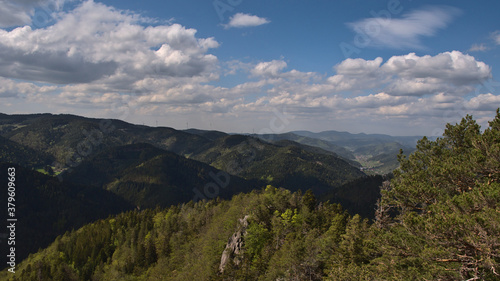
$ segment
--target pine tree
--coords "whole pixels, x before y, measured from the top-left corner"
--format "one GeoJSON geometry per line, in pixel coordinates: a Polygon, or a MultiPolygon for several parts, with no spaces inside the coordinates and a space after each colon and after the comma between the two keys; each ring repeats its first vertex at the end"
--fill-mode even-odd
{"type": "Polygon", "coordinates": [[[468,279],[483,279],[500,278],[500,190],[500,110],[488,128],[482,133],[479,126],[471,116],[467,116],[459,123],[455,125],[448,124],[442,138],[432,141],[424,138],[418,142],[417,151],[408,157],[399,156],[401,167],[394,172],[395,176],[390,187],[384,191],[379,208],[394,208],[398,213],[394,220],[408,235],[408,241],[412,237],[425,239],[420,245],[414,244],[405,250],[407,256],[418,257],[418,263],[436,278],[451,279],[459,278],[468,279]]]}
{"type": "Polygon", "coordinates": [[[314,209],[315,207],[317,202],[316,198],[313,193],[311,189],[308,189],[302,198],[302,204],[307,207],[309,211],[315,210],[314,209]]]}

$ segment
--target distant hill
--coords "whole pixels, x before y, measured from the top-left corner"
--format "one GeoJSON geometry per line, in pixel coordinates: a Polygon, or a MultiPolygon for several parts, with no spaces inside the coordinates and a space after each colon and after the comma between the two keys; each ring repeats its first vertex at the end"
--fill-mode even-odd
{"type": "MultiPolygon", "coordinates": [[[[347,132],[327,131],[316,133],[305,131],[295,131],[287,134],[273,135],[274,137],[279,136],[296,139],[295,134],[306,138],[319,140],[316,143],[318,147],[324,147],[325,143],[333,146],[342,147],[350,153],[350,159],[355,159],[363,168],[364,172],[372,174],[387,174],[391,172],[399,166],[397,159],[400,150],[403,150],[404,154],[408,155],[415,150],[416,142],[422,137],[416,136],[392,136],[381,134],[352,134],[347,132]]],[[[312,146],[315,142],[309,141],[312,146]]]]}
{"type": "Polygon", "coordinates": [[[0,115],[0,135],[20,144],[50,155],[61,164],[66,165],[80,160],[107,147],[136,143],[149,143],[163,149],[182,155],[188,155],[199,149],[211,141],[207,138],[165,127],[150,127],[131,124],[118,120],[87,118],[73,115],[32,114],[34,115],[0,115]]]}
{"type": "Polygon", "coordinates": [[[237,176],[227,174],[204,163],[189,159],[155,147],[149,144],[133,144],[128,145],[112,147],[88,158],[80,165],[64,176],[67,180],[97,187],[101,187],[118,195],[134,205],[143,208],[167,207],[171,205],[187,202],[191,200],[208,199],[216,197],[228,198],[240,192],[248,192],[259,187],[258,181],[247,181],[237,176]],[[197,198],[193,189],[197,190],[206,197],[197,198]]]}
{"type": "Polygon", "coordinates": [[[407,156],[414,151],[415,151],[415,147],[408,147],[401,144],[397,142],[385,142],[387,143],[374,144],[363,146],[356,149],[354,153],[357,157],[358,161],[362,162],[364,167],[364,171],[370,171],[376,174],[386,174],[391,173],[395,169],[399,167],[399,163],[397,157],[401,150],[403,151],[403,154],[407,156]]]}
{"type": "MultiPolygon", "coordinates": [[[[53,168],[58,172],[67,169],[74,171],[82,170],[84,166],[80,167],[84,163],[90,163],[98,153],[105,152],[118,146],[141,143],[146,143],[158,148],[211,165],[216,168],[249,180],[258,180],[295,190],[312,188],[317,195],[364,175],[359,169],[359,165],[351,160],[345,160],[325,150],[294,142],[277,144],[266,143],[249,136],[231,135],[215,131],[206,131],[193,129],[182,131],[164,127],[150,127],[130,124],[119,120],[95,119],[72,115],[33,114],[35,115],[0,115],[1,136],[33,150],[47,154],[57,161],[53,168]]],[[[326,148],[342,151],[344,149],[322,142],[326,148]]],[[[295,137],[305,142],[317,142],[317,140],[295,137]]],[[[95,168],[95,175],[100,174],[99,169],[95,168]]]]}
{"type": "Polygon", "coordinates": [[[286,133],[282,134],[272,134],[254,135],[262,139],[270,142],[274,142],[284,140],[290,140],[302,144],[306,145],[320,148],[334,153],[343,158],[351,160],[355,160],[355,157],[353,153],[347,149],[341,146],[334,144],[334,143],[317,138],[313,138],[299,135],[294,133],[286,133]]]}
{"type": "Polygon", "coordinates": [[[227,136],[228,134],[223,132],[211,130],[207,130],[191,129],[183,130],[183,132],[186,132],[192,134],[201,136],[211,140],[215,140],[222,137],[227,136]]]}
{"type": "Polygon", "coordinates": [[[51,165],[54,159],[52,156],[42,152],[20,144],[0,136],[0,162],[18,163],[23,166],[33,168],[40,168],[46,165],[51,165]]]}
{"type": "Polygon", "coordinates": [[[381,144],[389,142],[395,142],[399,143],[404,146],[411,147],[415,147],[418,140],[422,138],[422,136],[393,136],[382,134],[367,134],[363,133],[355,134],[330,130],[317,133],[306,131],[296,131],[290,132],[297,135],[324,140],[343,147],[353,150],[363,146],[377,144],[381,144]]]}
{"type": "Polygon", "coordinates": [[[318,153],[302,147],[293,142],[278,144],[268,143],[250,136],[236,135],[229,135],[214,141],[210,147],[197,154],[193,154],[191,158],[207,163],[217,168],[247,179],[263,180],[272,185],[284,187],[293,191],[300,189],[304,191],[310,189],[316,194],[321,194],[364,175],[359,169],[351,165],[345,160],[325,151],[318,153]]]}

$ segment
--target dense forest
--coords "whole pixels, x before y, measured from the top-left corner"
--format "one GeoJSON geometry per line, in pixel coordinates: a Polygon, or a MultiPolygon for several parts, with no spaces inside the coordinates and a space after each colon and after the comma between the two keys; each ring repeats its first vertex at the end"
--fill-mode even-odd
{"type": "MultiPolygon", "coordinates": [[[[130,124],[119,120],[96,119],[64,114],[60,115],[44,114],[14,115],[0,114],[0,164],[2,168],[15,167],[18,172],[16,197],[19,220],[25,222],[17,227],[18,240],[27,240],[16,248],[16,258],[18,262],[42,248],[46,247],[59,235],[93,221],[128,210],[161,207],[218,197],[228,199],[241,192],[247,192],[271,184],[283,186],[292,191],[310,188],[318,195],[338,191],[331,202],[342,202],[352,214],[368,212],[368,217],[373,217],[374,200],[361,207],[356,197],[343,196],[352,179],[364,181],[364,175],[353,162],[340,158],[334,153],[318,148],[284,140],[279,143],[269,143],[250,136],[234,135],[215,131],[191,130],[181,131],[164,127],[150,127],[130,124]],[[219,171],[214,165],[225,169],[219,171]]],[[[9,246],[5,243],[0,243],[0,251],[7,252],[9,246]]],[[[0,183],[7,186],[7,177],[1,177],[0,183]]],[[[7,197],[0,197],[0,203],[6,204],[7,197]]],[[[378,189],[378,185],[373,181],[371,189],[378,189]]],[[[1,219],[8,214],[2,212],[1,219]]],[[[0,241],[5,234],[0,233],[0,241]]]]}
{"type": "MultiPolygon", "coordinates": [[[[500,109],[484,131],[470,115],[457,124],[447,126],[442,138],[431,140],[424,138],[419,141],[415,152],[408,156],[401,153],[398,157],[400,167],[394,170],[392,179],[381,184],[373,220],[356,214],[348,213],[340,204],[321,201],[311,190],[295,192],[271,185],[233,196],[230,200],[217,199],[183,203],[164,208],[133,210],[100,220],[59,236],[49,247],[31,255],[16,268],[16,275],[5,271],[0,273],[1,280],[453,280],[500,280],[500,151],[500,109]]],[[[343,194],[348,198],[354,196],[347,191],[338,190],[328,195],[343,194]]]]}
{"type": "MultiPolygon", "coordinates": [[[[132,209],[136,206],[130,204],[120,197],[109,191],[99,188],[73,183],[67,181],[61,182],[55,177],[46,175],[18,165],[0,163],[0,171],[6,171],[10,168],[15,168],[16,187],[14,204],[18,221],[15,234],[18,242],[16,246],[16,257],[19,262],[27,257],[29,253],[33,253],[51,244],[56,237],[71,229],[77,229],[88,223],[132,209]]],[[[0,251],[5,254],[10,247],[1,237],[0,251]]],[[[6,222],[8,217],[7,208],[0,213],[1,222],[6,222]]],[[[0,177],[0,184],[4,187],[8,186],[8,177],[0,177]]],[[[0,197],[1,204],[7,207],[7,191],[4,196],[0,197]]],[[[1,255],[2,269],[6,266],[6,255],[1,255]]],[[[1,234],[6,232],[2,229],[1,234]]]]}

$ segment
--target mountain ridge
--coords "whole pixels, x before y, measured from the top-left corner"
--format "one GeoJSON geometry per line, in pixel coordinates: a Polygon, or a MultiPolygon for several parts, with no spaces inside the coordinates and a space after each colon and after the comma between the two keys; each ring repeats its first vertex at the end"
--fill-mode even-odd
{"type": "MultiPolygon", "coordinates": [[[[55,158],[55,171],[71,170],[92,155],[113,146],[140,143],[147,143],[182,156],[203,162],[232,174],[237,174],[233,164],[240,168],[254,170],[242,172],[247,179],[259,180],[269,178],[270,174],[257,165],[256,160],[262,161],[267,158],[266,165],[274,165],[278,168],[280,159],[272,156],[281,151],[283,156],[291,161],[302,159],[298,156],[313,153],[323,160],[330,159],[326,162],[342,166],[346,174],[337,174],[338,178],[336,185],[340,185],[346,182],[343,178],[350,180],[354,179],[349,175],[364,176],[357,168],[351,168],[351,163],[334,160],[338,157],[334,155],[322,155],[302,146],[299,150],[293,150],[295,157],[286,153],[280,147],[265,143],[259,143],[250,136],[232,135],[216,131],[207,131],[191,129],[191,133],[166,127],[151,127],[131,124],[120,120],[102,119],[95,119],[72,115],[35,114],[37,115],[21,115],[3,116],[0,121],[1,136],[39,151],[47,152],[55,158]],[[266,147],[265,151],[261,152],[257,147],[266,147]],[[257,153],[257,158],[253,157],[253,153],[257,153]],[[237,146],[244,141],[244,146],[237,146]],[[236,139],[240,143],[233,143],[236,139]]],[[[316,162],[324,162],[309,157],[302,169],[312,170],[316,162]]],[[[301,177],[303,172],[293,170],[281,170],[289,174],[298,172],[297,176],[301,177]]],[[[271,181],[275,184],[282,185],[279,181],[271,181]]],[[[319,188],[315,188],[317,194],[321,193],[319,188]]],[[[290,145],[300,147],[300,143],[290,145]]],[[[306,190],[308,185],[300,188],[306,190]]],[[[334,182],[330,180],[329,186],[334,182]]]]}

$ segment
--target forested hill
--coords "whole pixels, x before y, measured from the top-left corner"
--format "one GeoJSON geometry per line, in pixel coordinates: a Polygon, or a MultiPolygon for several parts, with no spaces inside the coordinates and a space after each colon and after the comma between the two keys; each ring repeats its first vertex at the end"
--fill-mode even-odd
{"type": "Polygon", "coordinates": [[[399,155],[400,168],[395,170],[393,180],[383,186],[374,221],[367,220],[358,215],[351,216],[338,204],[320,203],[311,191],[301,193],[271,186],[235,196],[230,200],[216,200],[192,202],[162,209],[135,210],[93,223],[59,237],[47,248],[31,256],[16,268],[16,275],[5,271],[0,273],[1,280],[243,280],[500,280],[500,146],[500,109],[496,116],[483,131],[469,115],[456,125],[448,125],[443,136],[435,141],[424,138],[419,141],[415,152],[408,157],[399,155]]]}
{"type": "Polygon", "coordinates": [[[19,229],[19,237],[28,237],[33,233],[37,233],[30,241],[19,248],[18,262],[41,247],[46,247],[56,236],[94,220],[132,208],[154,208],[218,197],[228,199],[241,192],[247,192],[271,184],[294,191],[311,189],[318,195],[332,191],[351,181],[364,176],[360,169],[331,153],[291,142],[284,144],[270,144],[249,136],[229,135],[221,132],[193,130],[185,132],[163,127],[150,127],[130,124],[119,120],[97,119],[71,115],[34,114],[28,115],[10,115],[0,114],[0,161],[19,167],[24,180],[20,180],[21,192],[27,192],[29,201],[21,210],[26,221],[35,222],[19,229]],[[45,214],[43,219],[35,219],[41,214],[45,214]]]}
{"type": "Polygon", "coordinates": [[[158,148],[148,144],[141,143],[108,148],[85,160],[77,167],[63,176],[66,180],[100,188],[111,191],[135,206],[142,208],[166,207],[180,203],[218,197],[229,199],[234,195],[243,192],[249,192],[253,189],[265,184],[258,181],[248,181],[234,175],[230,175],[207,164],[192,160],[158,148]]]}
{"type": "Polygon", "coordinates": [[[404,137],[397,137],[379,134],[352,134],[347,132],[327,131],[316,133],[305,131],[296,131],[282,134],[274,134],[254,135],[264,140],[272,142],[278,142],[284,140],[290,140],[305,145],[313,146],[319,148],[332,152],[346,159],[350,160],[352,165],[362,167],[366,173],[384,175],[390,173],[399,166],[396,156],[402,149],[407,156],[415,150],[417,140],[421,138],[416,136],[404,137]]]}
{"type": "Polygon", "coordinates": [[[20,144],[0,136],[0,158],[2,162],[17,163],[25,167],[43,167],[47,165],[51,165],[54,159],[49,155],[45,153],[38,151],[26,146],[20,144]]]}
{"type": "Polygon", "coordinates": [[[119,120],[107,119],[97,119],[65,114],[56,115],[48,114],[33,114],[29,115],[0,115],[0,135],[10,140],[40,152],[50,154],[62,167],[69,166],[79,160],[104,149],[118,145],[137,143],[149,143],[166,150],[182,155],[187,155],[210,143],[210,140],[200,136],[165,127],[156,128],[130,124],[119,120]]]}
{"type": "MultiPolygon", "coordinates": [[[[331,153],[324,153],[293,142],[283,145],[267,143],[249,136],[231,135],[215,131],[190,130],[186,132],[164,127],[150,127],[130,124],[119,120],[95,119],[69,115],[35,114],[31,115],[0,115],[0,136],[11,143],[46,157],[39,160],[35,159],[30,161],[32,166],[39,169],[49,162],[55,172],[79,170],[81,162],[87,162],[98,154],[123,145],[145,143],[187,158],[203,162],[235,176],[240,176],[248,180],[261,180],[267,183],[293,190],[306,190],[311,188],[318,195],[329,191],[341,185],[365,175],[359,168],[331,153]],[[35,167],[39,162],[41,166],[35,167]]],[[[9,158],[0,158],[0,160],[20,163],[19,157],[14,159],[6,154],[9,158]]]]}
{"type": "Polygon", "coordinates": [[[355,156],[353,155],[351,151],[342,146],[337,145],[330,141],[317,138],[313,138],[293,133],[285,133],[281,134],[268,134],[254,135],[264,140],[271,142],[278,142],[284,140],[288,140],[307,145],[324,149],[324,150],[332,152],[346,159],[355,160],[355,156]]]}
{"type": "Polygon", "coordinates": [[[214,141],[207,149],[193,155],[190,158],[207,163],[217,168],[247,179],[262,180],[269,184],[289,189],[293,191],[312,189],[315,194],[319,195],[332,190],[348,182],[366,175],[357,168],[350,165],[348,161],[331,154],[309,150],[301,145],[295,143],[275,144],[268,143],[252,137],[240,135],[227,135],[214,141]]]}
{"type": "MultiPolygon", "coordinates": [[[[47,247],[57,236],[69,230],[78,228],[90,222],[129,210],[135,207],[113,193],[102,189],[74,183],[67,181],[60,182],[57,178],[34,171],[15,164],[5,163],[0,163],[0,170],[5,172],[9,168],[15,168],[15,198],[14,204],[16,217],[18,221],[16,229],[16,238],[18,242],[16,246],[16,255],[18,262],[41,248],[47,247]]],[[[7,219],[7,191],[5,191],[5,196],[0,196],[0,203],[6,207],[0,218],[4,223],[7,219]]],[[[0,186],[8,187],[8,176],[1,176],[0,186]]],[[[1,253],[7,253],[8,246],[4,239],[1,244],[1,253]]],[[[2,258],[2,269],[6,264],[6,254],[2,258]]],[[[3,229],[0,233],[4,233],[3,229]]]]}

